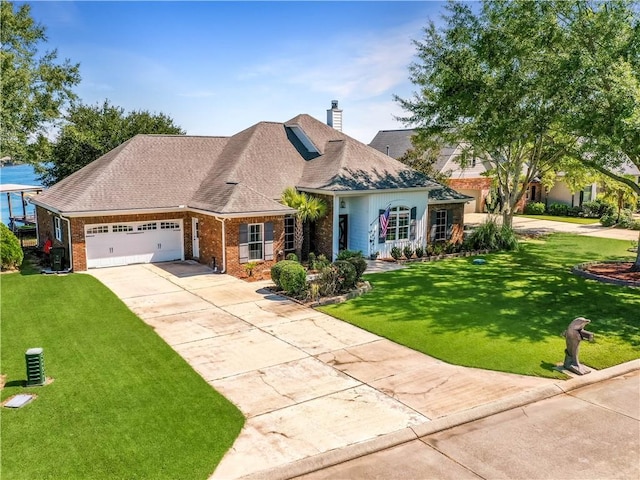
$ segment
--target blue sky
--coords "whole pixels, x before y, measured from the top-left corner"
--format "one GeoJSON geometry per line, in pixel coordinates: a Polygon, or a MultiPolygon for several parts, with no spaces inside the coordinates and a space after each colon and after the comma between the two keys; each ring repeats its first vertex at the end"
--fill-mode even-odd
{"type": "Polygon", "coordinates": [[[422,38],[422,30],[430,18],[437,22],[443,11],[443,2],[121,2],[43,2],[31,2],[33,17],[47,28],[48,49],[57,48],[59,56],[79,63],[82,80],[76,91],[83,103],[95,104],[106,99],[127,110],[140,109],[169,114],[189,135],[232,135],[262,120],[285,121],[300,113],[307,113],[324,122],[331,100],[337,99],[343,111],[343,132],[368,144],[379,129],[405,128],[393,116],[403,114],[391,95],[410,96],[414,89],[408,78],[408,66],[416,57],[412,40],[422,38]]]}

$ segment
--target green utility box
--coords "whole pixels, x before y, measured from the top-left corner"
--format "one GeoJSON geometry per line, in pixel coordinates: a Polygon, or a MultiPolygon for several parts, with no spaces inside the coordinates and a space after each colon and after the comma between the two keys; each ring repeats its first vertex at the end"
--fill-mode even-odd
{"type": "Polygon", "coordinates": [[[26,351],[25,355],[27,375],[27,386],[31,386],[44,385],[46,381],[44,366],[43,352],[43,348],[32,348],[26,351]]]}
{"type": "Polygon", "coordinates": [[[63,263],[65,255],[65,249],[62,247],[55,247],[51,249],[50,253],[51,269],[54,271],[61,271],[63,268],[63,263]]]}

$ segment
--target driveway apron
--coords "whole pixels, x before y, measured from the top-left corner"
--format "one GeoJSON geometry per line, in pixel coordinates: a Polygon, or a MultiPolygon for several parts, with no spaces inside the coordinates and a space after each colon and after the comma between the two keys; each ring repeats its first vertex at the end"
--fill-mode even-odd
{"type": "Polygon", "coordinates": [[[246,282],[227,275],[213,273],[210,269],[192,261],[96,269],[90,272],[122,299],[127,306],[147,323],[211,385],[239,408],[247,418],[244,429],[211,478],[240,478],[395,433],[399,435],[439,418],[466,411],[502,398],[552,384],[553,380],[480,370],[450,365],[404,347],[277,295],[264,288],[269,282],[246,282]]]}

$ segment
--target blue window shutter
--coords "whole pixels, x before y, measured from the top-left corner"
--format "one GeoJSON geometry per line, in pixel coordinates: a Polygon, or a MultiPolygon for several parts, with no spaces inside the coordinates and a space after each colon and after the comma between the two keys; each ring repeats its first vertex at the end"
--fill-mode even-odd
{"type": "Polygon", "coordinates": [[[412,207],[410,211],[410,240],[413,241],[416,239],[416,225],[417,211],[417,207],[412,207]]]}
{"type": "Polygon", "coordinates": [[[453,216],[450,214],[453,213],[449,210],[446,211],[447,217],[447,228],[446,237],[448,241],[452,238],[453,228],[453,216]]]}
{"type": "Polygon", "coordinates": [[[240,224],[239,229],[239,263],[247,263],[249,259],[248,238],[248,224],[240,224]]]}
{"type": "Polygon", "coordinates": [[[273,244],[274,230],[272,222],[268,222],[264,224],[264,237],[265,241],[264,246],[264,257],[265,261],[269,260],[273,260],[273,244]]]}
{"type": "Polygon", "coordinates": [[[434,242],[436,234],[436,212],[435,208],[433,208],[430,213],[429,218],[429,238],[430,242],[434,242]]]}
{"type": "Polygon", "coordinates": [[[382,228],[380,224],[380,219],[385,212],[384,208],[379,210],[378,223],[378,243],[383,245],[386,241],[386,237],[381,236],[382,230],[382,228]]]}

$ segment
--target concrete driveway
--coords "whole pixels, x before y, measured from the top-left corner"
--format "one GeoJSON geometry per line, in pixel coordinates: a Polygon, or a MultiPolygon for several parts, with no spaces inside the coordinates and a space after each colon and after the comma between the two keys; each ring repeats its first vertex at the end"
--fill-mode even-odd
{"type": "Polygon", "coordinates": [[[579,388],[573,391],[423,437],[401,445],[358,458],[302,476],[299,480],[368,479],[436,479],[444,480],[500,478],[519,479],[640,479],[640,372],[637,371],[579,388]]]}
{"type": "Polygon", "coordinates": [[[136,265],[93,270],[89,272],[112,290],[143,320],[147,323],[211,385],[240,408],[247,418],[243,431],[214,473],[211,478],[236,478],[246,476],[269,478],[288,478],[301,463],[323,464],[325,456],[355,455],[415,439],[418,432],[466,421],[535,398],[558,394],[561,382],[450,365],[404,347],[274,294],[264,288],[269,282],[248,283],[230,276],[212,273],[207,267],[189,261],[176,263],[136,265]]]}
{"type": "MultiPolygon", "coordinates": [[[[513,228],[517,231],[533,231],[541,233],[550,233],[557,232],[570,233],[580,235],[614,239],[634,241],[638,240],[640,232],[632,230],[609,227],[603,227],[600,223],[588,224],[576,224],[558,221],[540,220],[533,218],[518,216],[513,216],[513,228]]],[[[476,225],[483,223],[487,219],[489,215],[484,213],[469,213],[465,215],[465,224],[476,225]]],[[[503,220],[501,216],[495,216],[499,223],[503,220]]]]}

